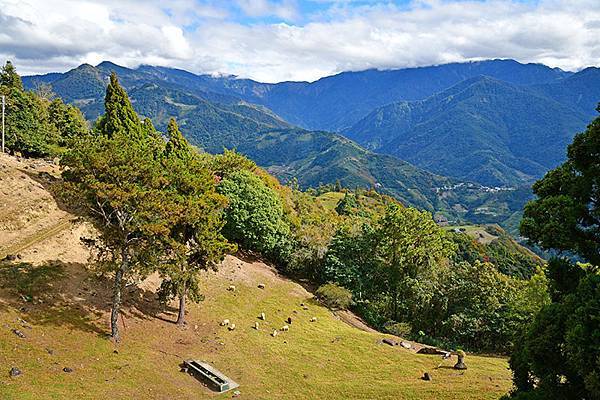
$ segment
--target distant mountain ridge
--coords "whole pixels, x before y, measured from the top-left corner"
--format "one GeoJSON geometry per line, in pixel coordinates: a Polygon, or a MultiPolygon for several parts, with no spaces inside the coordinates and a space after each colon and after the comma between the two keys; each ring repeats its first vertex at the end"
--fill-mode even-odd
{"type": "Polygon", "coordinates": [[[522,64],[512,60],[489,60],[475,62],[446,64],[435,66],[390,70],[368,70],[356,72],[345,72],[322,78],[314,82],[283,82],[274,84],[263,83],[248,79],[239,79],[233,76],[216,77],[209,75],[197,75],[181,70],[162,67],[140,66],[138,70],[153,74],[160,79],[170,82],[179,82],[190,88],[238,96],[250,102],[264,105],[292,124],[308,129],[317,130],[339,131],[354,124],[375,108],[398,100],[420,100],[460,82],[479,75],[485,75],[516,84],[539,84],[552,82],[569,76],[573,73],[539,64],[522,64]]]}
{"type": "Polygon", "coordinates": [[[304,187],[340,181],[344,186],[372,186],[409,204],[433,211],[440,211],[457,220],[466,218],[475,222],[499,222],[510,220],[513,227],[524,202],[531,196],[529,185],[564,158],[566,145],[575,133],[583,129],[594,114],[595,103],[600,97],[600,81],[596,67],[574,73],[538,64],[522,64],[512,60],[484,61],[385,71],[345,72],[313,82],[262,83],[230,76],[197,75],[180,69],[143,65],[135,69],[125,68],[110,62],[102,62],[96,67],[86,64],[62,74],[55,73],[24,78],[25,85],[30,88],[42,83],[48,84],[65,100],[79,106],[91,121],[103,111],[103,99],[108,73],[115,70],[130,94],[135,108],[141,115],[149,117],[163,131],[169,117],[176,117],[189,141],[212,153],[235,147],[284,180],[295,176],[304,187]],[[514,187],[519,190],[490,192],[480,185],[514,187]],[[367,150],[336,134],[322,130],[337,131],[372,150],[367,150]],[[457,185],[462,181],[474,181],[481,184],[457,185]],[[314,133],[295,126],[318,130],[314,133]]]}
{"type": "MultiPolygon", "coordinates": [[[[348,139],[332,132],[314,132],[293,127],[263,106],[253,104],[227,94],[202,90],[185,80],[190,74],[183,71],[175,71],[182,79],[167,78],[161,79],[156,77],[160,69],[144,67],[134,70],[104,62],[95,67],[85,64],[59,76],[53,75],[51,79],[31,77],[24,77],[26,87],[32,87],[41,82],[51,85],[54,91],[65,100],[80,107],[88,119],[93,120],[102,113],[105,87],[111,71],[116,71],[122,84],[127,89],[134,107],[141,116],[150,118],[159,129],[164,129],[170,117],[176,117],[183,132],[191,143],[211,153],[217,153],[234,148],[249,157],[284,181],[295,177],[303,187],[339,182],[346,187],[377,187],[380,191],[394,196],[406,204],[415,206],[432,211],[445,210],[455,218],[461,218],[461,213],[453,212],[453,207],[462,201],[458,195],[443,195],[437,191],[441,187],[449,187],[457,183],[450,179],[424,171],[392,156],[373,153],[359,146],[348,139]]],[[[478,195],[485,194],[474,186],[473,191],[478,195]]]]}
{"type": "MultiPolygon", "coordinates": [[[[424,100],[411,102],[397,102],[376,109],[349,129],[345,130],[343,134],[372,150],[394,155],[433,172],[469,181],[474,181],[493,186],[516,186],[531,183],[564,159],[567,147],[576,133],[584,128],[590,119],[580,107],[569,107],[544,94],[544,90],[553,90],[557,83],[539,85],[535,88],[515,85],[486,76],[479,76],[464,81],[424,100]]],[[[565,86],[565,82],[577,78],[576,74],[560,82],[560,87],[565,86]]]]}

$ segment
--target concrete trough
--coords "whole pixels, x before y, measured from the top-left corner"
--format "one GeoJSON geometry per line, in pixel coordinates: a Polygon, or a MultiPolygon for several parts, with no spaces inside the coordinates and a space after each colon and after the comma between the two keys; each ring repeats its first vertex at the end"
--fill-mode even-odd
{"type": "Polygon", "coordinates": [[[207,384],[212,389],[218,392],[224,392],[238,387],[238,384],[210,365],[201,361],[188,359],[184,361],[184,370],[207,384]]]}

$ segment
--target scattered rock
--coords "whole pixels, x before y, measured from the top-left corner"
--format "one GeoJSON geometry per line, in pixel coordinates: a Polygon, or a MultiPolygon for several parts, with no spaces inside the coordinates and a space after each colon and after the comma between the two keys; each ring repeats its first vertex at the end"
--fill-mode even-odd
{"type": "Polygon", "coordinates": [[[232,397],[239,397],[241,394],[242,393],[238,390],[236,390],[235,392],[234,390],[232,397]]]}
{"type": "Polygon", "coordinates": [[[271,335],[274,337],[278,335],[278,331],[276,330],[274,330],[271,335]]]}
{"type": "Polygon", "coordinates": [[[25,334],[21,331],[17,329],[13,329],[12,332],[16,335],[21,338],[26,338],[25,334]]]}
{"type": "Polygon", "coordinates": [[[4,257],[2,261],[13,261],[17,260],[17,256],[13,254],[10,254],[5,257],[4,257]]]}
{"type": "Polygon", "coordinates": [[[233,285],[230,285],[227,290],[230,291],[235,291],[236,289],[237,288],[233,285]]]}
{"type": "Polygon", "coordinates": [[[19,376],[23,374],[21,370],[19,368],[13,367],[12,367],[9,372],[10,377],[15,377],[19,376]]]}
{"type": "Polygon", "coordinates": [[[225,326],[230,324],[230,323],[229,319],[224,319],[220,324],[221,326],[225,326]]]}
{"type": "Polygon", "coordinates": [[[288,324],[292,324],[292,317],[288,317],[286,321],[288,324]]]}
{"type": "Polygon", "coordinates": [[[467,368],[466,364],[464,363],[464,359],[466,355],[464,351],[460,350],[457,353],[458,360],[456,364],[455,364],[453,368],[459,370],[466,370],[467,368]]]}
{"type": "Polygon", "coordinates": [[[235,330],[236,326],[236,325],[232,323],[228,328],[229,331],[231,331],[235,330]]]}
{"type": "Polygon", "coordinates": [[[316,322],[317,321],[317,317],[312,317],[310,320],[310,322],[316,322]]]}
{"type": "Polygon", "coordinates": [[[400,341],[400,344],[403,348],[410,349],[412,348],[412,345],[410,343],[402,341],[401,343],[400,341]]]}
{"type": "Polygon", "coordinates": [[[53,355],[54,354],[54,350],[49,348],[46,348],[46,350],[49,355],[53,355]]]}
{"type": "Polygon", "coordinates": [[[398,344],[397,342],[393,340],[388,338],[384,338],[382,341],[382,343],[387,344],[391,346],[397,346],[398,344]]]}
{"type": "Polygon", "coordinates": [[[445,355],[449,353],[446,351],[435,348],[429,347],[424,347],[417,351],[417,354],[434,355],[445,355]]]}
{"type": "Polygon", "coordinates": [[[266,319],[265,313],[263,312],[261,312],[258,317],[259,319],[264,320],[266,319]]]}
{"type": "Polygon", "coordinates": [[[265,284],[261,283],[259,283],[258,286],[259,289],[265,289],[265,284]]]}
{"type": "Polygon", "coordinates": [[[63,370],[63,372],[68,373],[72,373],[73,371],[73,369],[68,367],[64,367],[63,370]]]}
{"type": "Polygon", "coordinates": [[[259,330],[259,323],[257,322],[255,322],[254,327],[255,330],[259,330]]]}
{"type": "Polygon", "coordinates": [[[421,379],[425,381],[430,381],[432,380],[431,375],[427,372],[425,372],[422,377],[421,379]]]}

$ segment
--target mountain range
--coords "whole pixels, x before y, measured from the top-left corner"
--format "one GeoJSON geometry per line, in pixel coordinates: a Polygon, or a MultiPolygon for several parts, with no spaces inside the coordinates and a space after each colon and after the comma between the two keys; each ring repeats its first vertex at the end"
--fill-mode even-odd
{"type": "MultiPolygon", "coordinates": [[[[565,150],[576,132],[584,128],[590,119],[582,110],[568,106],[527,87],[515,85],[486,76],[478,76],[461,82],[424,100],[396,102],[376,109],[350,128],[344,131],[345,135],[370,149],[395,155],[418,166],[436,173],[492,186],[514,186],[529,184],[560,163],[565,158],[565,150]]],[[[573,75],[566,80],[577,78],[573,75]]]]}
{"type": "Polygon", "coordinates": [[[485,61],[386,71],[373,70],[342,73],[313,82],[262,83],[232,76],[197,75],[183,70],[144,65],[132,70],[106,61],[96,66],[85,64],[67,72],[24,77],[25,87],[34,88],[40,84],[47,84],[66,101],[79,106],[91,122],[103,112],[103,97],[109,73],[114,70],[128,91],[138,114],[152,118],[158,129],[164,129],[169,117],[176,117],[184,133],[194,145],[213,153],[229,148],[236,148],[285,181],[295,177],[303,187],[339,182],[346,187],[374,187],[411,205],[443,213],[456,221],[492,222],[515,221],[524,202],[531,197],[528,185],[564,159],[566,146],[594,115],[595,104],[600,97],[600,70],[593,67],[575,74],[537,64],[521,64],[512,60],[485,61]]]}

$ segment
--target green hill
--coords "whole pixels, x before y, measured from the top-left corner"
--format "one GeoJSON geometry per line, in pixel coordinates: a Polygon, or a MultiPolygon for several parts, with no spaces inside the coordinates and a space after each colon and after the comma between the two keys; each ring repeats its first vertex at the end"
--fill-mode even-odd
{"type": "Polygon", "coordinates": [[[381,343],[381,339],[394,337],[375,332],[349,312],[333,313],[314,300],[312,294],[300,285],[278,275],[274,268],[254,258],[241,255],[227,257],[217,272],[206,272],[201,279],[205,301],[188,306],[187,327],[176,327],[173,304],[162,306],[157,300],[155,291],[161,281],[155,276],[127,285],[122,316],[120,322],[124,341],[116,347],[107,337],[111,294],[109,278],[95,275],[86,269],[89,252],[78,238],[93,233],[87,225],[68,223],[48,233],[46,227],[61,223],[65,216],[45,187],[48,177],[57,173],[57,167],[41,160],[20,160],[0,154],[2,177],[12,190],[0,193],[0,204],[9,199],[12,207],[1,219],[5,235],[0,237],[0,255],[17,248],[20,260],[0,262],[0,364],[5,369],[0,376],[0,398],[10,400],[78,398],[83,399],[223,399],[232,397],[232,391],[218,396],[192,377],[180,371],[180,362],[189,358],[205,360],[239,383],[240,398],[259,399],[341,399],[345,398],[437,400],[452,399],[496,399],[509,390],[511,382],[506,358],[466,355],[467,371],[457,371],[451,368],[457,358],[443,361],[439,355],[419,355],[413,350],[381,343]],[[282,328],[289,316],[293,319],[290,329],[273,337],[271,333],[282,328]],[[227,318],[237,326],[232,332],[219,323],[227,318]],[[22,375],[12,378],[7,373],[13,367],[20,368],[22,375]],[[421,380],[424,371],[430,373],[432,381],[421,380]],[[256,319],[262,311],[266,314],[266,321],[256,319]],[[235,291],[226,290],[235,284],[235,291]],[[259,330],[252,328],[259,321],[259,330]]]}
{"type": "Polygon", "coordinates": [[[483,76],[468,80],[423,101],[394,103],[376,110],[343,133],[347,136],[371,149],[395,155],[427,170],[464,180],[478,182],[491,186],[514,186],[529,184],[562,161],[566,147],[576,132],[586,126],[587,118],[584,114],[525,88],[483,76]]]}

